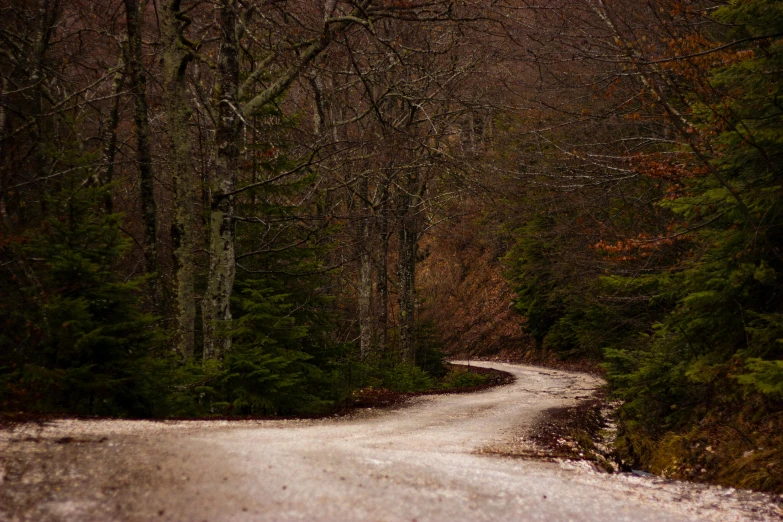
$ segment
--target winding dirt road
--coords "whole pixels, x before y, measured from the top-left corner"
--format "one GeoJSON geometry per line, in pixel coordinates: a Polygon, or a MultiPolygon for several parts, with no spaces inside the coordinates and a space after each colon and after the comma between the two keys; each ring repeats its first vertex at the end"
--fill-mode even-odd
{"type": "Polygon", "coordinates": [[[586,463],[552,463],[498,456],[526,446],[525,436],[545,409],[570,405],[589,395],[601,382],[587,375],[498,363],[473,363],[513,373],[516,383],[473,394],[425,396],[398,410],[363,413],[354,417],[313,421],[217,422],[65,421],[44,427],[24,426],[0,433],[0,520],[60,520],[293,521],[594,521],[781,520],[780,499],[752,493],[625,475],[599,473],[586,463]]]}

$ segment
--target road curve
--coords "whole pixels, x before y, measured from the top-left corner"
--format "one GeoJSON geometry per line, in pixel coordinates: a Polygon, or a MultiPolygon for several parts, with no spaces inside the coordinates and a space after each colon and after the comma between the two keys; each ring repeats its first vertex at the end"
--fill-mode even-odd
{"type": "Polygon", "coordinates": [[[585,463],[552,463],[490,455],[486,452],[524,444],[525,434],[547,408],[570,405],[589,395],[601,382],[587,375],[510,364],[473,362],[513,373],[515,383],[472,394],[425,396],[398,410],[364,413],[350,418],[310,421],[155,423],[135,421],[64,421],[27,435],[20,431],[5,435],[5,451],[18,460],[3,473],[0,466],[0,487],[9,488],[0,499],[12,504],[0,512],[0,520],[338,521],[595,521],[780,520],[779,500],[757,494],[633,476],[598,473],[585,463]],[[48,473],[33,459],[48,461],[48,473]],[[70,444],[50,444],[63,439],[70,436],[70,444]]]}

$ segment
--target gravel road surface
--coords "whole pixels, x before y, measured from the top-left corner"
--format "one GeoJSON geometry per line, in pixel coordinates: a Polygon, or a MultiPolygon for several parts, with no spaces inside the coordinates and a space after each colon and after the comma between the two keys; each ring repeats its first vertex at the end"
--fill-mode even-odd
{"type": "Polygon", "coordinates": [[[369,411],[335,419],[293,421],[189,422],[107,421],[60,421],[44,426],[24,425],[0,431],[0,520],[49,521],[93,520],[100,521],[432,521],[594,521],[781,520],[781,498],[752,493],[628,475],[600,473],[584,462],[546,462],[509,457],[527,446],[526,435],[546,409],[571,405],[591,394],[601,381],[588,375],[509,364],[472,362],[512,373],[517,382],[472,394],[424,396],[397,410],[369,411]]]}

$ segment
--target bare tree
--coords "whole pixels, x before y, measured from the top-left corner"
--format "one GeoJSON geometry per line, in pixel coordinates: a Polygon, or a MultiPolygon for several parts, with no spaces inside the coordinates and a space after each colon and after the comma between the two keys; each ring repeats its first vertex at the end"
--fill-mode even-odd
{"type": "MultiPolygon", "coordinates": [[[[238,3],[227,0],[220,4],[218,23],[220,30],[220,46],[216,95],[214,104],[217,108],[215,188],[211,203],[209,252],[210,256],[210,270],[207,290],[202,304],[205,338],[205,358],[220,358],[230,347],[230,341],[225,334],[219,332],[220,326],[231,318],[230,301],[236,270],[235,233],[235,197],[248,188],[238,186],[238,180],[241,134],[249,119],[272,103],[290,88],[312,63],[327,50],[338,35],[344,35],[354,27],[365,28],[371,31],[375,20],[416,15],[416,10],[410,7],[390,8],[381,3],[365,0],[355,4],[348,2],[327,2],[321,15],[310,29],[310,37],[294,39],[291,47],[296,50],[277,70],[271,83],[251,96],[247,96],[268,70],[270,64],[282,50],[272,49],[269,60],[260,61],[250,72],[244,84],[239,86],[240,62],[240,35],[245,35],[254,16],[263,7],[254,5],[244,10],[238,3]]],[[[298,11],[286,9],[281,11],[283,19],[294,19],[298,25],[311,10],[298,11]]],[[[430,8],[423,8],[424,13],[430,13],[430,8]]]]}
{"type": "MultiPolygon", "coordinates": [[[[148,273],[158,273],[157,248],[158,244],[157,221],[157,205],[155,200],[153,163],[151,147],[151,135],[147,99],[147,77],[144,67],[142,41],[142,29],[143,25],[141,7],[138,0],[124,0],[126,10],[128,67],[128,85],[135,105],[134,121],[136,142],[135,144],[140,183],[140,196],[143,226],[145,266],[148,273]]],[[[153,282],[154,287],[159,286],[153,282]]]]}
{"type": "Polygon", "coordinates": [[[176,349],[186,359],[192,358],[195,346],[195,330],[196,308],[195,298],[194,233],[195,219],[194,215],[195,183],[191,161],[191,140],[189,126],[192,112],[187,100],[187,67],[195,57],[197,46],[187,38],[186,31],[191,22],[180,0],[171,0],[163,3],[160,15],[164,42],[163,57],[163,86],[168,135],[170,143],[172,169],[172,185],[174,208],[171,229],[172,246],[174,259],[173,288],[173,306],[176,323],[176,349]]]}

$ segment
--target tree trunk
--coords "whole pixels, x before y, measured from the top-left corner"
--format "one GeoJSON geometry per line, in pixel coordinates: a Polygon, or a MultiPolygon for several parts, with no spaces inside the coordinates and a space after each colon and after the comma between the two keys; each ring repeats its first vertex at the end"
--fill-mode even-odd
{"type": "MultiPolygon", "coordinates": [[[[52,36],[59,14],[60,4],[59,0],[41,0],[38,4],[38,15],[39,25],[32,50],[30,80],[31,84],[30,117],[35,123],[34,143],[32,155],[36,177],[40,180],[45,180],[50,162],[47,151],[52,131],[52,119],[44,115],[44,94],[46,82],[46,55],[49,50],[52,36]]],[[[41,198],[41,210],[45,212],[45,198],[41,198]]]]}
{"type": "MultiPolygon", "coordinates": [[[[118,70],[115,74],[114,79],[114,97],[110,113],[108,130],[109,138],[103,153],[103,158],[106,168],[95,175],[93,183],[99,186],[104,186],[112,183],[114,175],[116,154],[117,150],[117,132],[119,125],[120,118],[119,109],[121,98],[121,92],[124,86],[125,76],[123,71],[124,61],[122,57],[118,61],[118,70]]],[[[107,193],[105,199],[105,209],[107,214],[113,213],[113,199],[111,193],[107,193]]]]}
{"type": "MultiPolygon", "coordinates": [[[[142,17],[138,0],[125,0],[128,42],[128,64],[129,88],[134,100],[135,111],[134,116],[137,161],[140,177],[140,194],[144,239],[143,243],[146,273],[157,273],[157,233],[156,204],[154,196],[154,177],[152,165],[150,130],[146,94],[146,75],[144,69],[142,49],[142,17]]],[[[153,297],[158,293],[154,290],[153,297]]],[[[157,284],[152,285],[157,289],[157,284]]]]}
{"type": "Polygon", "coordinates": [[[388,184],[384,184],[380,198],[380,210],[376,218],[376,233],[379,241],[377,258],[375,262],[375,275],[377,287],[376,311],[377,317],[376,329],[377,333],[377,350],[379,354],[386,354],[388,339],[388,270],[387,266],[388,260],[389,235],[388,228],[388,184]]]}
{"type": "Polygon", "coordinates": [[[418,200],[414,192],[418,176],[414,173],[408,173],[407,182],[399,199],[399,214],[400,220],[398,238],[398,269],[399,291],[398,295],[399,313],[400,361],[407,363],[415,363],[415,276],[418,234],[416,223],[416,205],[418,200]]]}
{"type": "Polygon", "coordinates": [[[211,202],[210,229],[210,265],[207,290],[203,300],[202,309],[204,336],[204,360],[219,359],[230,349],[230,339],[225,331],[226,322],[231,319],[230,301],[236,270],[235,247],[235,197],[232,193],[237,187],[242,119],[238,111],[239,65],[239,50],[237,30],[238,14],[236,0],[222,0],[219,20],[221,36],[217,91],[219,111],[216,133],[215,192],[211,202]]]}
{"type": "Polygon", "coordinates": [[[162,6],[161,20],[165,48],[163,52],[164,100],[172,165],[172,180],[174,213],[171,228],[174,267],[173,282],[173,309],[176,323],[175,344],[177,350],[184,359],[193,358],[195,343],[195,317],[193,234],[194,224],[194,181],[190,161],[191,151],[189,125],[191,111],[186,99],[186,71],[193,54],[183,33],[190,21],[180,12],[182,0],[170,0],[162,6]]]}
{"type": "Polygon", "coordinates": [[[359,289],[359,314],[360,336],[360,356],[363,361],[372,351],[373,334],[372,301],[372,260],[370,254],[370,222],[369,185],[368,178],[364,175],[359,183],[360,212],[358,226],[358,245],[360,266],[359,289]]]}

